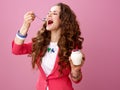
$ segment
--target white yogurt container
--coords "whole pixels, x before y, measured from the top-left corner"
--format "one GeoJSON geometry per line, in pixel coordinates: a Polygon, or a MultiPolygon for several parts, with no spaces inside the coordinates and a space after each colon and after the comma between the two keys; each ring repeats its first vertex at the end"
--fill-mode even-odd
{"type": "Polygon", "coordinates": [[[80,50],[73,50],[71,54],[71,59],[74,65],[80,65],[82,60],[83,56],[80,50]]]}

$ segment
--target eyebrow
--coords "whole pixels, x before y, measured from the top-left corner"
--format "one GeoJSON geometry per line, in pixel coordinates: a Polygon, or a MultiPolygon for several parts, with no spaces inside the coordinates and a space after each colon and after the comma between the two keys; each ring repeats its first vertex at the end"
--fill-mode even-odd
{"type": "Polygon", "coordinates": [[[48,11],[51,12],[59,12],[57,11],[48,11]]]}

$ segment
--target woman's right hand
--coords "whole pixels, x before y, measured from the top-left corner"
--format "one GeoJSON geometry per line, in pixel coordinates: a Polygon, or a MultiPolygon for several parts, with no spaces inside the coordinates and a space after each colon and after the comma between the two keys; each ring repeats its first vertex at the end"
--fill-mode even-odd
{"type": "Polygon", "coordinates": [[[35,15],[33,11],[28,11],[24,16],[24,20],[22,26],[20,30],[20,32],[22,35],[26,35],[32,22],[35,20],[35,15]]]}
{"type": "Polygon", "coordinates": [[[24,16],[24,24],[26,24],[30,25],[34,20],[35,19],[35,15],[33,11],[28,11],[24,16]]]}

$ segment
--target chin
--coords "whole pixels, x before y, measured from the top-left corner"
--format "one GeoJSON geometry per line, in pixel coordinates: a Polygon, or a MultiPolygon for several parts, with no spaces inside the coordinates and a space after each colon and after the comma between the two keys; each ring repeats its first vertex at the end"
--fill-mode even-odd
{"type": "Polygon", "coordinates": [[[45,29],[50,31],[55,29],[52,27],[48,27],[50,26],[46,27],[47,28],[45,29]]]}
{"type": "Polygon", "coordinates": [[[57,30],[59,28],[56,27],[48,26],[47,25],[46,30],[51,31],[57,30]]]}
{"type": "Polygon", "coordinates": [[[51,29],[47,27],[46,26],[46,30],[51,31],[51,29]]]}

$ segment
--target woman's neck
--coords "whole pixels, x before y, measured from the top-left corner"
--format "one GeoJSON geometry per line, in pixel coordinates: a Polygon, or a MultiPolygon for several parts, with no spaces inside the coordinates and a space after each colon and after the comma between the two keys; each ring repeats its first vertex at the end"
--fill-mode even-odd
{"type": "Polygon", "coordinates": [[[61,30],[60,29],[58,30],[51,31],[51,42],[58,42],[60,37],[60,32],[61,30]]]}

